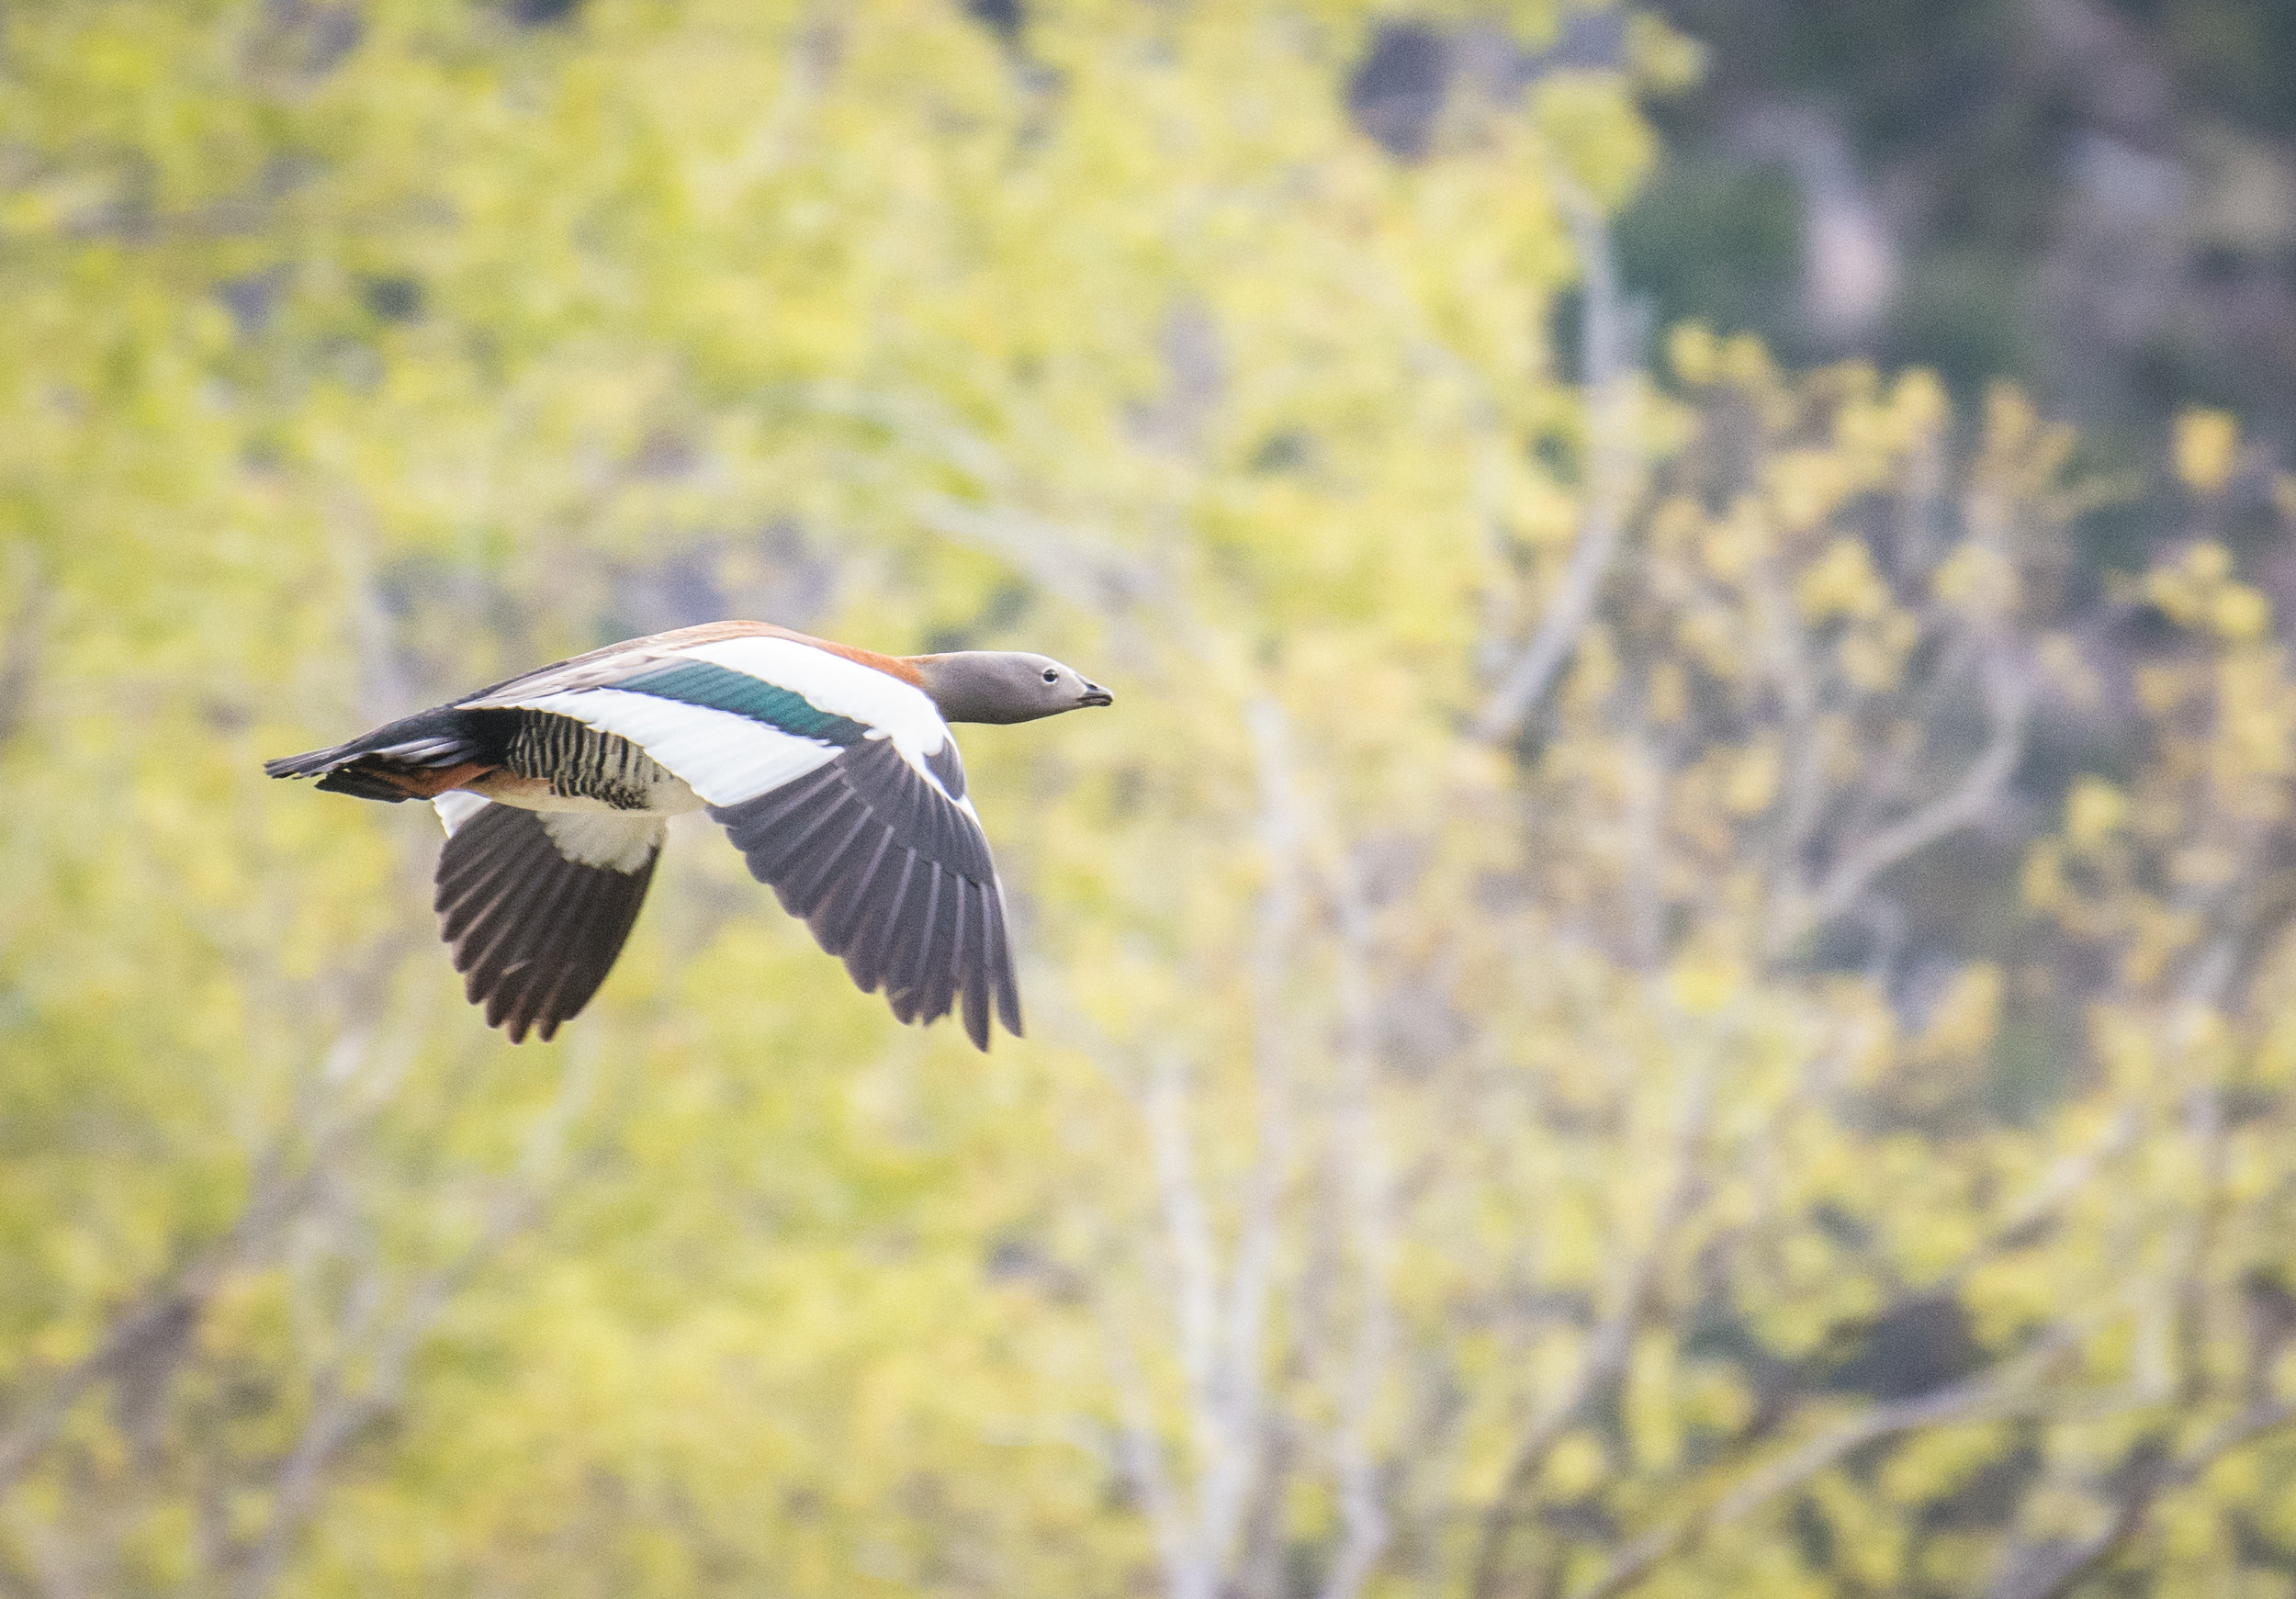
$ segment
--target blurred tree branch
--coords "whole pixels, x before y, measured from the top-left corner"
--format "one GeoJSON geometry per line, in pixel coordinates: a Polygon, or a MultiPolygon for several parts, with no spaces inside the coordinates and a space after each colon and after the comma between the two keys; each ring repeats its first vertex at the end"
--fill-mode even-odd
{"type": "Polygon", "coordinates": [[[325,1485],[326,1472],[366,1427],[402,1402],[410,1361],[460,1290],[508,1243],[537,1222],[553,1195],[576,1179],[584,1163],[563,1158],[567,1132],[595,1093],[600,1052],[595,1032],[582,1034],[551,1104],[534,1120],[515,1168],[496,1185],[471,1240],[444,1261],[395,1284],[388,1264],[366,1251],[358,1280],[342,1296],[346,1314],[333,1334],[338,1347],[312,1379],[310,1417],[271,1480],[269,1516],[260,1537],[235,1560],[234,1599],[261,1599],[276,1589],[294,1539],[309,1519],[325,1485]]]}
{"type": "Polygon", "coordinates": [[[1390,1545],[1391,1532],[1370,1430],[1396,1345],[1391,1298],[1395,1222],[1390,1177],[1376,1100],[1378,958],[1373,916],[1356,862],[1345,845],[1335,850],[1326,873],[1336,922],[1334,981],[1340,1000],[1338,1102],[1333,1155],[1345,1200],[1344,1230],[1353,1259],[1356,1289],[1352,1345],[1330,1362],[1341,1368],[1330,1377],[1339,1410],[1334,1442],[1342,1537],[1320,1599],[1356,1599],[1390,1545]]]}
{"type": "Polygon", "coordinates": [[[1999,1368],[1929,1395],[1877,1405],[1783,1456],[1738,1478],[1707,1505],[1632,1541],[1591,1582],[1572,1592],[1571,1599],[1615,1599],[1648,1581],[1663,1560],[1690,1548],[1714,1530],[1739,1522],[1828,1470],[1862,1447],[1899,1434],[1997,1413],[2026,1402],[2034,1386],[2071,1345],[2071,1335],[2061,1328],[2043,1334],[2027,1351],[1999,1368]]]}
{"type": "Polygon", "coordinates": [[[1885,873],[1956,831],[1978,823],[1999,805],[2023,754],[2036,691],[2032,670],[2005,652],[1989,651],[1982,670],[1984,697],[1990,726],[1983,751],[1953,783],[1923,804],[1875,831],[1849,841],[1833,865],[1810,887],[1787,900],[1772,947],[1780,954],[1828,921],[1848,913],[1885,873]]]}
{"type": "Polygon", "coordinates": [[[1550,164],[1549,189],[1572,241],[1581,268],[1582,385],[1587,397],[1588,444],[1584,509],[1581,533],[1540,624],[1507,667],[1473,722],[1473,736],[1489,744],[1513,738],[1548,694],[1566,665],[1598,602],[1621,545],[1635,488],[1635,339],[1630,312],[1618,277],[1608,223],[1585,192],[1557,165],[1550,164]]]}
{"type": "Polygon", "coordinates": [[[194,1329],[209,1300],[231,1277],[263,1257],[286,1225],[303,1213],[383,1102],[377,1096],[346,1116],[321,1087],[329,1081],[356,1084],[356,1064],[375,1053],[372,1024],[361,1024],[323,1053],[327,1069],[309,1075],[293,1115],[253,1165],[248,1197],[227,1233],[135,1296],[133,1306],[112,1318],[94,1351],[48,1379],[44,1390],[0,1436],[0,1498],[6,1495],[52,1442],[79,1400],[98,1384],[122,1379],[154,1347],[176,1345],[194,1329]]]}
{"type": "Polygon", "coordinates": [[[1510,1544],[1554,1449],[1626,1376],[1638,1334],[1656,1310],[1660,1282],[1683,1230],[1693,1219],[1706,1188],[1705,1145],[1718,1066],[1716,1043],[1707,1039],[1690,1045],[1669,1183],[1648,1240],[1625,1265],[1608,1314],[1587,1338],[1577,1374],[1516,1441],[1496,1492],[1482,1514],[1469,1590],[1473,1599],[1494,1599],[1508,1590],[1510,1544]]]}

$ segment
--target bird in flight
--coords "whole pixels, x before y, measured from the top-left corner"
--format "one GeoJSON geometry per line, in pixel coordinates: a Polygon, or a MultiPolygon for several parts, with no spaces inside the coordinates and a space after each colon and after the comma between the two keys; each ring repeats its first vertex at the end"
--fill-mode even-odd
{"type": "Polygon", "coordinates": [[[265,762],[271,777],[317,777],[319,789],[387,802],[431,800],[449,835],[436,865],[434,907],[468,997],[516,1043],[531,1030],[544,1041],[584,1007],[613,963],[643,902],[671,815],[703,809],[726,829],[751,870],[868,993],[882,985],[898,1019],[928,1023],[958,1008],[972,1042],[987,1050],[992,1010],[1015,1037],[1022,1023],[1000,887],[949,723],[1019,723],[1112,702],[1108,690],[1040,654],[984,650],[894,659],[756,622],[726,620],[611,645],[386,725],[342,745],[265,762]]]}

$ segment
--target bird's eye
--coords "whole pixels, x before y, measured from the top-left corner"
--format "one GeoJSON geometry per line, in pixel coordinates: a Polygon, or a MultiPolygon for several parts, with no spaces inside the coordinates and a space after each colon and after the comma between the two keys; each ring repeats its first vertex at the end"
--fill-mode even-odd
{"type": "Polygon", "coordinates": [[[1049,684],[1057,682],[1059,674],[1056,669],[1047,669],[1042,675],[1043,681],[1049,684]]]}

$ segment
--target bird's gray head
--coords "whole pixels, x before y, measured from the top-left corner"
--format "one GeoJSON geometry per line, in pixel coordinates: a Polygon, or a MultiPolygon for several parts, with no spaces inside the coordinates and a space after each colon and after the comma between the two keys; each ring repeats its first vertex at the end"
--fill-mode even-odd
{"type": "Polygon", "coordinates": [[[1044,656],[1026,652],[967,651],[908,658],[946,722],[1011,724],[1033,720],[1086,706],[1107,706],[1113,703],[1109,691],[1065,666],[1044,656]]]}

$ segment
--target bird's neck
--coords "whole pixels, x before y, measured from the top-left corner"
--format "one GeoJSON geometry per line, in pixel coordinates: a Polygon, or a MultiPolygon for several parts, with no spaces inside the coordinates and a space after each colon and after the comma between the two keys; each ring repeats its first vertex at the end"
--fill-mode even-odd
{"type": "Polygon", "coordinates": [[[990,657],[989,652],[962,651],[902,658],[901,664],[909,667],[946,723],[1006,723],[1019,719],[1010,715],[1008,707],[999,704],[993,680],[983,669],[990,657]]]}

